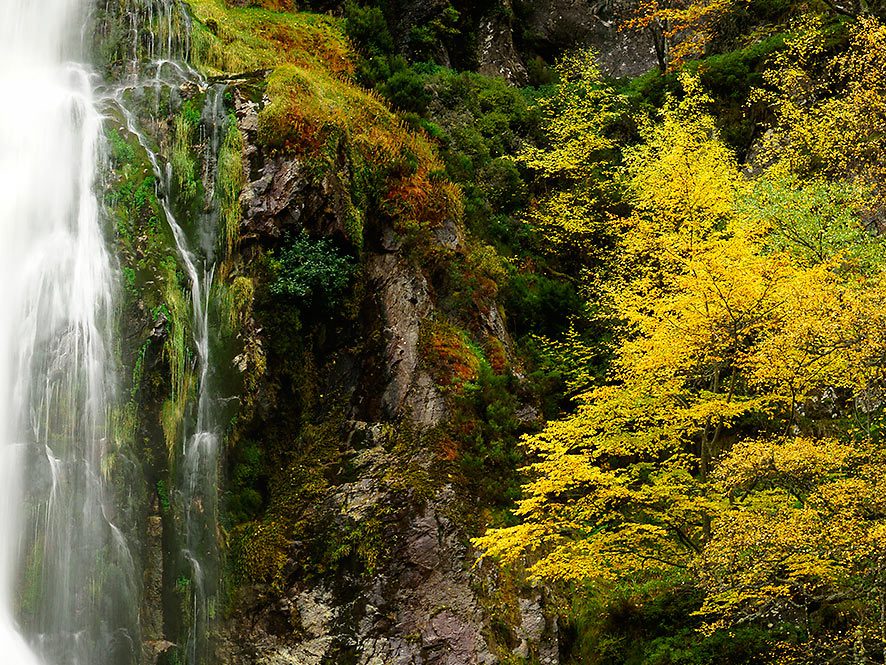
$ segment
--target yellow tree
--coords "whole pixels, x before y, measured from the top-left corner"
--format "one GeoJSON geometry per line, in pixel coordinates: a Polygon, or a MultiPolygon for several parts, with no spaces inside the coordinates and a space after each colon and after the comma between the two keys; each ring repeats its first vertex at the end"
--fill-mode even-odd
{"type": "Polygon", "coordinates": [[[825,59],[827,40],[822,17],[810,16],[803,19],[795,27],[794,37],[788,41],[786,50],[777,56],[775,64],[765,75],[771,90],[757,93],[758,98],[769,103],[774,113],[775,121],[764,147],[762,161],[773,165],[779,173],[836,180],[854,180],[874,188],[881,199],[886,169],[886,27],[872,17],[863,18],[851,27],[848,49],[834,56],[825,59]]]}
{"type": "Polygon", "coordinates": [[[702,56],[706,47],[716,36],[719,23],[734,8],[735,0],[643,0],[637,7],[632,17],[623,23],[622,29],[645,31],[651,37],[661,72],[677,68],[686,60],[702,56]]]}
{"type": "Polygon", "coordinates": [[[756,325],[754,312],[779,277],[751,267],[721,269],[723,257],[742,265],[756,260],[745,246],[748,238],[726,234],[721,227],[740,180],[734,160],[715,135],[711,119],[700,111],[705,101],[695,82],[686,78],[687,98],[668,107],[662,123],[646,127],[644,145],[628,155],[625,179],[637,212],[622,223],[626,275],[611,293],[616,310],[635,332],[622,348],[612,385],[587,392],[577,413],[527,440],[527,446],[540,459],[529,469],[534,480],[526,486],[517,513],[525,519],[520,526],[491,532],[478,543],[490,553],[513,561],[529,553],[535,558],[530,574],[559,579],[610,577],[654,566],[686,566],[702,545],[713,504],[705,498],[704,479],[698,476],[699,445],[709,448],[718,437],[717,428],[755,407],[720,378],[737,349],[715,331],[730,320],[730,311],[745,313],[734,327],[737,336],[756,325]],[[719,283],[755,270],[744,285],[719,283]]]}
{"type": "Polygon", "coordinates": [[[545,191],[533,204],[529,219],[555,250],[561,253],[591,246],[603,230],[606,217],[605,211],[612,197],[611,185],[614,166],[618,160],[617,127],[626,114],[626,102],[603,78],[592,51],[581,51],[565,57],[557,66],[560,82],[556,94],[539,102],[546,139],[544,145],[527,147],[518,157],[519,161],[534,173],[545,191]]]}
{"type": "Polygon", "coordinates": [[[677,571],[693,576],[707,594],[702,610],[712,627],[772,618],[801,625],[825,603],[859,602],[854,620],[865,637],[879,622],[860,589],[886,590],[880,544],[886,529],[886,471],[882,451],[882,414],[886,393],[886,278],[883,273],[883,243],[869,235],[857,214],[842,209],[863,199],[863,191],[849,185],[806,184],[775,174],[756,183],[747,183],[704,109],[708,101],[694,79],[684,78],[685,99],[668,104],[660,121],[645,126],[642,145],[626,152],[623,180],[633,212],[619,222],[621,274],[610,284],[610,300],[629,331],[620,344],[608,384],[583,393],[577,410],[524,441],[533,461],[516,511],[520,524],[490,531],[475,542],[486,555],[526,566],[530,576],[551,581],[605,583],[618,580],[659,578],[677,571]]]}

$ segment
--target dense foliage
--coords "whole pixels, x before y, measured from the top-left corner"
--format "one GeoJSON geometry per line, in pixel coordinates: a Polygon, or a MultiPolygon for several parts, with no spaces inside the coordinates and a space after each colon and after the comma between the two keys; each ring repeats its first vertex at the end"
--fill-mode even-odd
{"type": "MultiPolygon", "coordinates": [[[[196,0],[195,59],[210,74],[270,68],[257,130],[263,149],[297,155],[323,176],[347,171],[348,228],[333,241],[304,234],[283,236],[255,276],[255,320],[272,341],[245,360],[268,370],[275,400],[287,390],[297,394],[272,423],[256,416],[232,450],[228,510],[237,572],[248,580],[283,586],[290,542],[304,546],[303,571],[325,572],[350,555],[373,571],[384,541],[375,520],[341,533],[312,513],[342,457],[333,416],[345,410],[318,386],[310,318],[344,330],[355,321],[367,224],[385,222],[396,237],[383,239],[421,269],[435,297],[434,312],[419,332],[420,361],[447,402],[449,422],[420,441],[435,453],[435,467],[416,478],[397,468],[390,475],[422,496],[429,484],[453,484],[467,498],[461,521],[484,563],[494,562],[504,584],[544,585],[559,613],[562,658],[574,663],[883,663],[886,658],[886,375],[886,256],[882,238],[886,142],[886,29],[876,16],[879,4],[700,1],[640,2],[621,29],[652,37],[660,67],[633,79],[607,79],[591,50],[567,49],[533,68],[533,86],[521,88],[472,72],[473,27],[496,3],[441,2],[424,24],[404,28],[397,0],[340,3],[336,18],[196,0]],[[490,312],[502,312],[506,333],[496,336],[477,322],[490,312]],[[431,239],[452,229],[454,249],[431,239]]],[[[119,203],[141,211],[135,189],[122,191],[119,203]]],[[[513,3],[516,32],[523,2],[513,3]]]]}
{"type": "MultiPolygon", "coordinates": [[[[558,187],[539,201],[532,218],[563,251],[595,251],[600,232],[616,239],[600,269],[586,273],[588,292],[605,305],[616,332],[613,357],[605,376],[577,395],[575,409],[523,441],[531,463],[516,511],[519,524],[491,530],[474,542],[487,553],[568,594],[578,593],[604,608],[613,602],[660,603],[676,592],[688,594],[677,626],[695,628],[689,651],[653,637],[639,653],[600,647],[581,662],[883,662],[886,451],[883,438],[884,250],[878,227],[884,153],[880,144],[886,28],[869,16],[845,27],[846,45],[838,44],[825,16],[807,16],[793,23],[784,50],[770,60],[763,86],[751,93],[771,110],[771,124],[754,163],[744,172],[712,116],[715,104],[696,75],[680,74],[681,90],[666,96],[662,109],[636,118],[639,142],[620,142],[608,130],[625,107],[624,98],[588,66],[575,87],[572,60],[563,61],[560,110],[545,126],[548,142],[530,152],[529,166],[544,177],[558,176],[558,187]],[[736,636],[736,640],[710,641],[718,634],[736,636]]],[[[585,617],[584,631],[616,638],[621,630],[585,617]]]]}

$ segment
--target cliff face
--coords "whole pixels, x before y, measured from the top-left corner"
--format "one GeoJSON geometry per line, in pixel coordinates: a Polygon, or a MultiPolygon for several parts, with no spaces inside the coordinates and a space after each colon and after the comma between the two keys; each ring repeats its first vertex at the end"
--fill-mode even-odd
{"type": "Polygon", "coordinates": [[[657,62],[652,42],[649,36],[644,33],[620,30],[620,24],[634,12],[639,3],[634,0],[543,0],[536,2],[516,1],[515,12],[523,19],[518,39],[522,42],[524,51],[529,50],[550,56],[576,46],[585,46],[596,50],[602,71],[606,74],[615,77],[639,75],[656,66],[657,62]]]}
{"type": "MultiPolygon", "coordinates": [[[[536,418],[499,304],[496,258],[465,229],[463,194],[447,177],[435,145],[427,135],[409,128],[385,103],[353,82],[353,57],[336,19],[197,0],[188,5],[193,18],[174,27],[191,32],[171,58],[190,60],[202,73],[123,59],[127,46],[112,40],[119,17],[110,15],[105,36],[109,79],[126,79],[107,134],[112,149],[106,199],[117,228],[118,253],[125,279],[120,355],[126,372],[125,451],[140,463],[132,482],[143,488],[132,529],[141,547],[144,663],[310,664],[383,663],[459,665],[506,662],[512,658],[557,663],[557,624],[541,590],[526,587],[478,565],[468,540],[486,523],[489,504],[478,497],[477,476],[494,467],[485,457],[487,419],[500,418],[514,438],[536,418]],[[188,494],[184,451],[206,402],[218,427],[221,496],[213,496],[188,494]],[[187,261],[199,263],[206,288],[196,295],[187,261]],[[198,549],[187,545],[196,520],[205,525],[198,549]],[[199,349],[199,326],[208,324],[207,351],[199,349]],[[479,460],[479,471],[467,472],[466,459],[479,460]],[[201,377],[200,362],[207,356],[212,366],[201,377]]],[[[137,16],[151,22],[158,8],[149,3],[137,16]]]]}
{"type": "MultiPolygon", "coordinates": [[[[234,90],[234,106],[242,135],[247,177],[241,198],[244,214],[240,225],[242,273],[261,280],[260,257],[287,237],[304,232],[315,238],[331,238],[359,256],[359,268],[341,311],[300,311],[298,329],[278,326],[280,301],[260,304],[246,325],[251,341],[258,341],[267,354],[266,371],[248,400],[257,407],[238,427],[238,437],[268,448],[291,472],[285,483],[265,470],[271,488],[264,517],[290,523],[286,542],[256,545],[257,531],[248,528],[239,554],[242,560],[269,555],[258,547],[276,548],[273,574],[264,577],[246,569],[234,597],[218,660],[227,663],[386,663],[436,663],[448,665],[501,662],[504,653],[538,654],[545,663],[557,663],[555,622],[546,614],[539,592],[507,590],[477,569],[466,539],[474,501],[457,482],[449,431],[455,404],[426,356],[430,322],[444,321],[433,273],[464,252],[465,233],[457,216],[443,216],[417,244],[397,229],[397,219],[370,209],[364,219],[361,238],[348,237],[348,213],[355,182],[347,137],[338,140],[333,157],[319,175],[301,156],[270,152],[258,144],[259,116],[268,99],[253,103],[242,91],[234,90]],[[418,257],[435,257],[422,266],[418,257]]],[[[509,343],[495,299],[478,299],[464,318],[474,335],[509,343]]]]}
{"type": "MultiPolygon", "coordinates": [[[[131,529],[141,543],[143,641],[145,663],[308,664],[471,664],[509,662],[559,663],[557,621],[544,592],[478,563],[469,543],[502,507],[520,461],[513,442],[537,425],[540,412],[505,324],[499,288],[505,273],[500,257],[466,228],[466,194],[450,180],[437,143],[405,123],[383,100],[354,83],[354,55],[335,17],[279,12],[278,4],[195,0],[165,30],[133,48],[133,54],[163,42],[175,45],[169,59],[187,60],[202,73],[160,65],[134,84],[124,84],[107,134],[112,151],[106,198],[117,227],[118,252],[125,279],[120,352],[126,375],[125,452],[141,462],[132,482],[145,486],[131,529]],[[208,384],[218,429],[221,486],[216,523],[214,498],[187,495],[182,488],[181,439],[188,436],[208,384]],[[206,273],[205,313],[212,368],[200,378],[195,297],[180,240],[164,220],[174,214],[206,273]],[[197,576],[188,566],[188,524],[203,521],[201,548],[208,554],[197,576]]],[[[472,58],[480,71],[518,83],[529,79],[525,59],[568,32],[578,41],[596,34],[583,5],[522,7],[516,4],[463,12],[475,25],[472,58]]],[[[111,79],[124,79],[146,65],[133,61],[112,16],[103,43],[111,79]]],[[[408,47],[409,34],[443,8],[406,0],[391,32],[408,47]]],[[[499,146],[488,150],[482,169],[491,186],[520,177],[499,146]]],[[[455,76],[445,85],[510,107],[512,90],[501,84],[477,92],[477,80],[455,76]]],[[[481,141],[504,141],[501,114],[477,104],[486,118],[481,141]]],[[[424,46],[442,63],[467,57],[449,46],[445,37],[424,46]]],[[[149,22],[177,4],[138,3],[137,19],[149,22]]],[[[461,110],[449,110],[443,125],[473,124],[461,110]]],[[[523,124],[531,113],[525,109],[509,122],[523,124]]]]}

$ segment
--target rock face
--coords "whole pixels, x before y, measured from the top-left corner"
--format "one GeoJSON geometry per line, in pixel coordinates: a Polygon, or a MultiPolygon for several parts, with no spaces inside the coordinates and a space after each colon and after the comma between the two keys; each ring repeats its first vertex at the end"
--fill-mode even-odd
{"type": "MultiPolygon", "coordinates": [[[[388,4],[388,17],[392,33],[401,51],[420,60],[432,59],[440,65],[475,69],[483,74],[501,77],[516,85],[523,85],[529,81],[526,64],[530,58],[540,54],[551,63],[566,50],[577,47],[590,47],[597,52],[600,65],[605,74],[617,77],[638,75],[658,65],[651,37],[644,33],[619,30],[620,25],[636,10],[640,0],[498,0],[481,4],[467,0],[397,0],[388,4]],[[432,43],[425,43],[422,52],[416,52],[413,38],[416,32],[432,24],[450,4],[461,12],[460,32],[448,39],[439,37],[432,43]],[[468,40],[474,42],[470,54],[458,53],[468,40]]],[[[312,0],[308,5],[315,10],[341,12],[345,4],[339,0],[312,0]]]]}
{"type": "MultiPolygon", "coordinates": [[[[363,242],[359,315],[337,337],[323,333],[321,323],[305,318],[300,337],[327,340],[309,349],[314,373],[347,404],[346,419],[336,426],[335,459],[322,473],[329,483],[304,509],[312,515],[311,535],[289,544],[283,579],[279,583],[238,586],[219,645],[216,662],[226,665],[492,665],[513,654],[538,657],[547,665],[556,664],[556,626],[538,593],[527,599],[489,600],[500,590],[477,570],[464,525],[456,519],[472,511],[470,499],[439,474],[435,433],[446,428],[450,405],[421,360],[422,325],[437,315],[436,294],[427,274],[407,256],[398,235],[382,220],[367,219],[363,242]],[[511,634],[502,640],[491,629],[492,614],[499,611],[511,617],[511,634]],[[311,566],[311,556],[323,561],[323,566],[311,566]],[[317,555],[318,548],[334,554],[317,555]]],[[[295,157],[266,153],[256,142],[257,115],[261,106],[240,90],[233,91],[238,122],[245,139],[246,184],[242,197],[241,248],[245,270],[262,247],[272,246],[288,233],[299,229],[349,243],[346,223],[349,170],[344,157],[320,177],[295,157]]],[[[458,252],[465,233],[454,220],[446,220],[429,237],[445,252],[458,252]]],[[[271,405],[295,398],[270,366],[267,395],[258,394],[257,402],[271,405]]],[[[478,312],[477,326],[508,340],[501,316],[494,304],[478,312]]],[[[321,408],[312,418],[331,417],[321,408]]]]}
{"type": "Polygon", "coordinates": [[[387,562],[376,571],[348,570],[335,579],[313,583],[297,581],[283,595],[267,605],[268,595],[258,590],[238,604],[236,642],[249,647],[228,646],[231,662],[270,665],[320,665],[326,663],[352,663],[362,665],[476,665],[497,663],[484,637],[484,619],[465,562],[471,560],[458,529],[444,514],[454,500],[451,490],[445,490],[431,500],[420,500],[412,493],[392,489],[384,479],[392,462],[371,426],[361,423],[354,425],[365,435],[367,448],[356,453],[354,460],[360,470],[359,480],[339,486],[326,497],[331,516],[357,525],[383,505],[386,515],[383,530],[391,551],[387,562]]]}
{"type": "Polygon", "coordinates": [[[383,411],[390,417],[405,415],[421,427],[432,427],[442,422],[446,414],[446,404],[430,375],[419,366],[419,340],[421,324],[433,311],[426,278],[410,268],[394,254],[374,254],[368,260],[368,272],[371,284],[377,296],[385,326],[386,338],[384,360],[387,376],[387,385],[382,394],[383,411]]]}
{"type": "Polygon", "coordinates": [[[510,0],[501,0],[501,5],[494,8],[481,17],[478,29],[478,71],[482,74],[501,77],[515,85],[525,85],[528,81],[528,72],[514,44],[513,8],[510,0]]]}
{"type": "Polygon", "coordinates": [[[449,0],[396,0],[390,4],[389,17],[393,17],[392,33],[401,50],[409,55],[418,59],[430,59],[444,66],[452,66],[450,56],[444,45],[439,41],[433,44],[417,44],[415,37],[417,32],[433,24],[449,6],[449,0]]]}
{"type": "Polygon", "coordinates": [[[565,48],[580,46],[590,47],[596,51],[603,72],[612,76],[632,76],[640,74],[656,66],[657,62],[652,41],[647,35],[641,33],[620,31],[619,26],[637,7],[637,0],[535,0],[531,2],[520,0],[519,13],[524,17],[523,32],[534,47],[544,53],[555,53],[565,48]]]}

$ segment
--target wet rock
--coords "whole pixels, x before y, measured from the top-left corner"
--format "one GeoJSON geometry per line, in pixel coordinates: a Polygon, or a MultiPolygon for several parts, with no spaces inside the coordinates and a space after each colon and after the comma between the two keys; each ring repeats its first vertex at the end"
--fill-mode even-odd
{"type": "Polygon", "coordinates": [[[322,507],[331,520],[357,525],[371,514],[384,519],[381,529],[391,547],[372,574],[352,568],[330,586],[302,581],[285,594],[273,610],[255,608],[247,597],[236,604],[241,615],[229,640],[226,658],[234,665],[318,665],[335,662],[351,662],[361,665],[491,665],[497,662],[486,641],[484,620],[468,563],[471,558],[457,526],[445,514],[453,510],[454,491],[445,487],[431,500],[418,500],[409,489],[392,487],[386,479],[394,461],[383,443],[384,434],[371,425],[354,423],[361,433],[350,440],[368,437],[354,462],[359,469],[359,479],[332,489],[322,507]],[[255,651],[236,654],[234,644],[250,643],[255,651]],[[283,615],[289,630],[273,628],[283,615]]]}
{"type": "Polygon", "coordinates": [[[541,595],[530,598],[519,598],[520,625],[516,632],[520,642],[513,650],[513,654],[521,658],[528,659],[537,653],[537,661],[546,665],[554,665],[559,662],[556,619],[546,611],[541,595]]]}
{"type": "Polygon", "coordinates": [[[170,653],[176,646],[175,644],[166,640],[152,640],[144,643],[143,654],[144,661],[150,665],[158,662],[165,654],[170,653]]]}
{"type": "Polygon", "coordinates": [[[527,17],[524,32],[538,49],[548,53],[555,53],[571,47],[592,47],[598,54],[598,60],[604,73],[612,77],[638,75],[658,65],[651,38],[643,32],[625,31],[619,29],[622,23],[631,16],[638,4],[637,0],[539,0],[531,2],[519,0],[523,14],[527,17]]]}
{"type": "Polygon", "coordinates": [[[175,645],[163,639],[163,617],[162,613],[163,579],[162,518],[158,515],[148,516],[145,543],[145,560],[141,626],[144,641],[143,656],[146,663],[156,663],[157,657],[175,645]]]}

